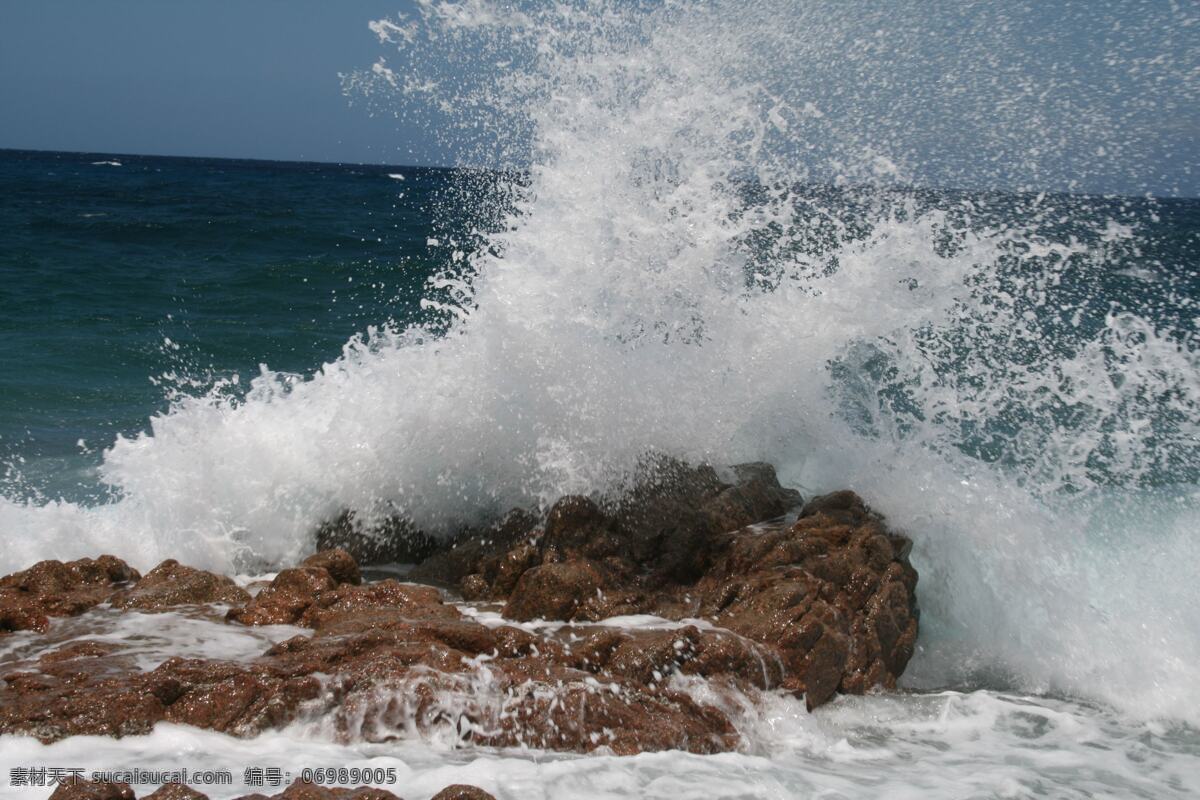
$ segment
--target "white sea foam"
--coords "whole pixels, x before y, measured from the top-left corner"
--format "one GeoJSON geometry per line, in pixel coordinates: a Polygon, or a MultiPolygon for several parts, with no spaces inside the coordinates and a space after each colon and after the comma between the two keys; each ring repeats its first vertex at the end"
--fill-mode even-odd
{"type": "MultiPolygon", "coordinates": [[[[245,767],[277,768],[297,778],[304,768],[353,767],[394,768],[397,781],[381,785],[410,800],[424,800],[451,783],[476,784],[503,800],[521,799],[709,798],[856,797],[926,798],[1066,796],[1156,800],[1193,797],[1200,793],[1200,763],[1191,740],[1171,727],[1129,722],[1087,705],[983,691],[915,696],[844,698],[810,716],[798,701],[778,699],[743,719],[740,725],[769,747],[709,757],[670,752],[626,757],[561,755],[536,751],[484,751],[410,740],[383,744],[336,745],[296,729],[262,735],[252,741],[161,723],[150,735],[124,738],[76,737],[46,746],[24,736],[0,738],[0,763],[100,770],[229,770],[235,783],[224,786],[196,786],[217,800],[262,789],[243,782],[245,767]]],[[[1,775],[0,797],[44,799],[46,789],[14,787],[1,775]]]]}
{"type": "Polygon", "coordinates": [[[81,617],[54,620],[50,633],[17,632],[0,637],[0,668],[11,668],[14,663],[31,661],[49,650],[85,641],[114,646],[114,655],[127,657],[132,667],[149,672],[171,657],[243,661],[259,656],[277,642],[312,631],[288,625],[246,626],[225,624],[220,615],[224,609],[217,605],[201,610],[156,612],[121,611],[105,608],[93,610],[81,617]]]}
{"type": "MultiPolygon", "coordinates": [[[[166,772],[188,769],[191,785],[220,800],[260,789],[246,780],[246,768],[276,769],[287,783],[310,769],[345,768],[394,770],[395,781],[380,784],[406,798],[427,798],[452,782],[477,784],[500,798],[771,798],[800,796],[925,798],[1063,796],[1126,798],[1186,798],[1200,792],[1200,748],[1195,731],[1177,725],[1135,721],[1104,708],[1071,701],[988,691],[840,697],[811,715],[799,699],[777,692],[756,692],[750,697],[692,676],[673,675],[670,687],[726,711],[742,739],[737,753],[699,757],[677,751],[620,758],[601,753],[585,757],[525,749],[497,750],[464,746],[460,733],[462,714],[481,721],[500,713],[510,698],[494,686],[485,655],[468,672],[435,680],[436,691],[422,703],[420,717],[430,718],[428,702],[436,703],[449,723],[442,729],[417,727],[417,709],[406,706],[414,683],[439,676],[417,672],[408,681],[375,689],[375,702],[340,708],[337,719],[308,719],[249,741],[163,722],[146,736],[74,737],[47,746],[22,735],[0,737],[0,798],[43,798],[47,790],[14,782],[14,768],[166,772]],[[207,785],[197,779],[200,771],[229,772],[230,783],[207,785]]],[[[76,619],[56,620],[48,643],[42,637],[16,633],[1,640],[0,666],[10,666],[79,638],[117,645],[148,670],[170,655],[242,660],[299,631],[284,625],[253,628],[226,625],[197,611],[120,615],[101,608],[76,619]]],[[[654,628],[667,623],[653,618],[615,618],[607,623],[654,628]]],[[[135,784],[140,795],[158,784],[135,784]]]]}

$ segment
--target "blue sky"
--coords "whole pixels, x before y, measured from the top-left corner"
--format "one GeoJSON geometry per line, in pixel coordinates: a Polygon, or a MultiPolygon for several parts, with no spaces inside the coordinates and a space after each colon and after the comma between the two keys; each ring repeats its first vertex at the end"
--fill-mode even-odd
{"type": "MultiPolygon", "coordinates": [[[[909,158],[916,181],[944,185],[1058,189],[1200,195],[1200,4],[1153,0],[851,0],[797,2],[785,8],[824,8],[831,19],[830,57],[802,67],[827,105],[846,105],[850,129],[909,158]],[[861,65],[857,45],[876,28],[886,29],[888,51],[861,65]],[[1022,173],[1021,163],[1046,144],[1035,167],[1022,173]],[[1033,87],[1014,92],[1018,77],[1033,87]]],[[[429,129],[351,102],[343,95],[339,73],[365,69],[388,52],[367,27],[368,21],[411,11],[413,0],[0,0],[0,148],[407,164],[452,164],[456,158],[431,138],[429,129]]]]}
{"type": "Polygon", "coordinates": [[[78,151],[389,163],[443,163],[447,156],[417,130],[405,130],[393,116],[371,116],[365,107],[352,107],[342,93],[338,73],[368,67],[382,51],[367,22],[410,6],[403,0],[7,0],[0,7],[0,147],[78,151]]]}

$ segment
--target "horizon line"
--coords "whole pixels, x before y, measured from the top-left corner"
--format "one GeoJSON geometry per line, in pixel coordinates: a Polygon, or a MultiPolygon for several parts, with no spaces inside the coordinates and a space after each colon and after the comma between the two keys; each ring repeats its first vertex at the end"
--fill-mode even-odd
{"type": "Polygon", "coordinates": [[[405,164],[382,162],[336,161],[313,159],[299,159],[175,154],[143,153],[96,150],[65,150],[37,148],[0,146],[0,153],[30,153],[117,157],[205,160],[285,164],[308,164],[332,166],[352,166],[390,168],[447,170],[466,169],[490,169],[500,172],[498,168],[467,166],[405,164]]]}
{"type": "MultiPolygon", "coordinates": [[[[479,171],[502,172],[525,171],[530,168],[497,167],[402,164],[379,162],[335,161],[296,159],[277,159],[256,157],[210,156],[99,151],[62,150],[0,146],[0,153],[28,153],[119,157],[246,162],[268,164],[316,165],[321,166],[414,169],[442,171],[479,171]]],[[[877,186],[882,189],[895,188],[919,191],[952,192],[967,194],[982,194],[993,192],[1014,195],[1034,195],[1038,194],[1109,199],[1168,200],[1200,200],[1200,194],[1159,195],[1148,192],[1137,193],[1111,192],[1074,192],[1065,190],[1009,188],[968,188],[935,186],[907,183],[893,186],[877,186]]],[[[833,182],[808,182],[803,185],[835,188],[833,182]]],[[[860,188],[871,184],[857,184],[854,188],[860,188]]]]}

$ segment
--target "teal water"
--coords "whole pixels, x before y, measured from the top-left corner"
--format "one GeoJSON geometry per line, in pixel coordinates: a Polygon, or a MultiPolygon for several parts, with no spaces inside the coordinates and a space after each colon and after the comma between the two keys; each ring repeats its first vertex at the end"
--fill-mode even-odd
{"type": "Polygon", "coordinates": [[[278,370],[305,373],[338,356],[347,340],[371,326],[412,323],[419,315],[424,280],[450,258],[448,243],[470,206],[444,170],[370,166],[0,151],[0,417],[0,451],[9,495],[87,497],[101,490],[89,471],[116,437],[144,431],[152,414],[164,411],[179,392],[200,395],[220,379],[248,379],[265,363],[278,370]],[[439,236],[448,246],[429,245],[439,236]]]}

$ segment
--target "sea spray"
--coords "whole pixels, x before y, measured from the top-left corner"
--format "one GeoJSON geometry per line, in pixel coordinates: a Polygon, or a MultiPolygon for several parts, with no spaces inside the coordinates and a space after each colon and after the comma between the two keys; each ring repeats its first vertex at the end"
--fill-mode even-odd
{"type": "Polygon", "coordinates": [[[1102,103],[1094,90],[1064,95],[1060,79],[1024,60],[1016,39],[1036,21],[991,7],[962,31],[915,8],[909,23],[823,4],[564,4],[512,10],[484,2],[422,3],[415,19],[375,23],[376,34],[400,51],[346,82],[349,92],[417,114],[431,106],[468,163],[525,170],[513,183],[504,224],[450,247],[461,253],[429,284],[427,325],[371,328],[308,376],[261,370],[246,393],[182,396],[141,435],[115,441],[100,470],[120,498],[104,506],[0,501],[5,567],[114,550],[144,568],[167,556],[212,569],[262,569],[292,561],[312,545],[316,526],[349,508],[365,515],[401,512],[432,531],[571,492],[598,492],[617,484],[648,449],[718,464],[763,458],[808,492],[852,486],[916,539],[925,637],[910,680],[923,688],[982,685],[1092,697],[1140,715],[1194,718],[1200,683],[1187,667],[1200,657],[1199,594],[1185,568],[1196,521],[1198,375],[1193,265],[1154,262],[1142,219],[1166,211],[1149,202],[1043,194],[1134,173],[1147,162],[1137,136],[1164,87],[1195,97],[1186,64],[1141,56],[1185,12],[1165,9],[1114,52],[1133,84],[1102,103]],[[981,137],[980,158],[927,156],[939,139],[969,130],[981,137]],[[899,87],[908,116],[880,106],[899,87]],[[982,185],[1034,192],[967,192],[982,185]],[[934,119],[935,99],[955,113],[934,119]]]}

